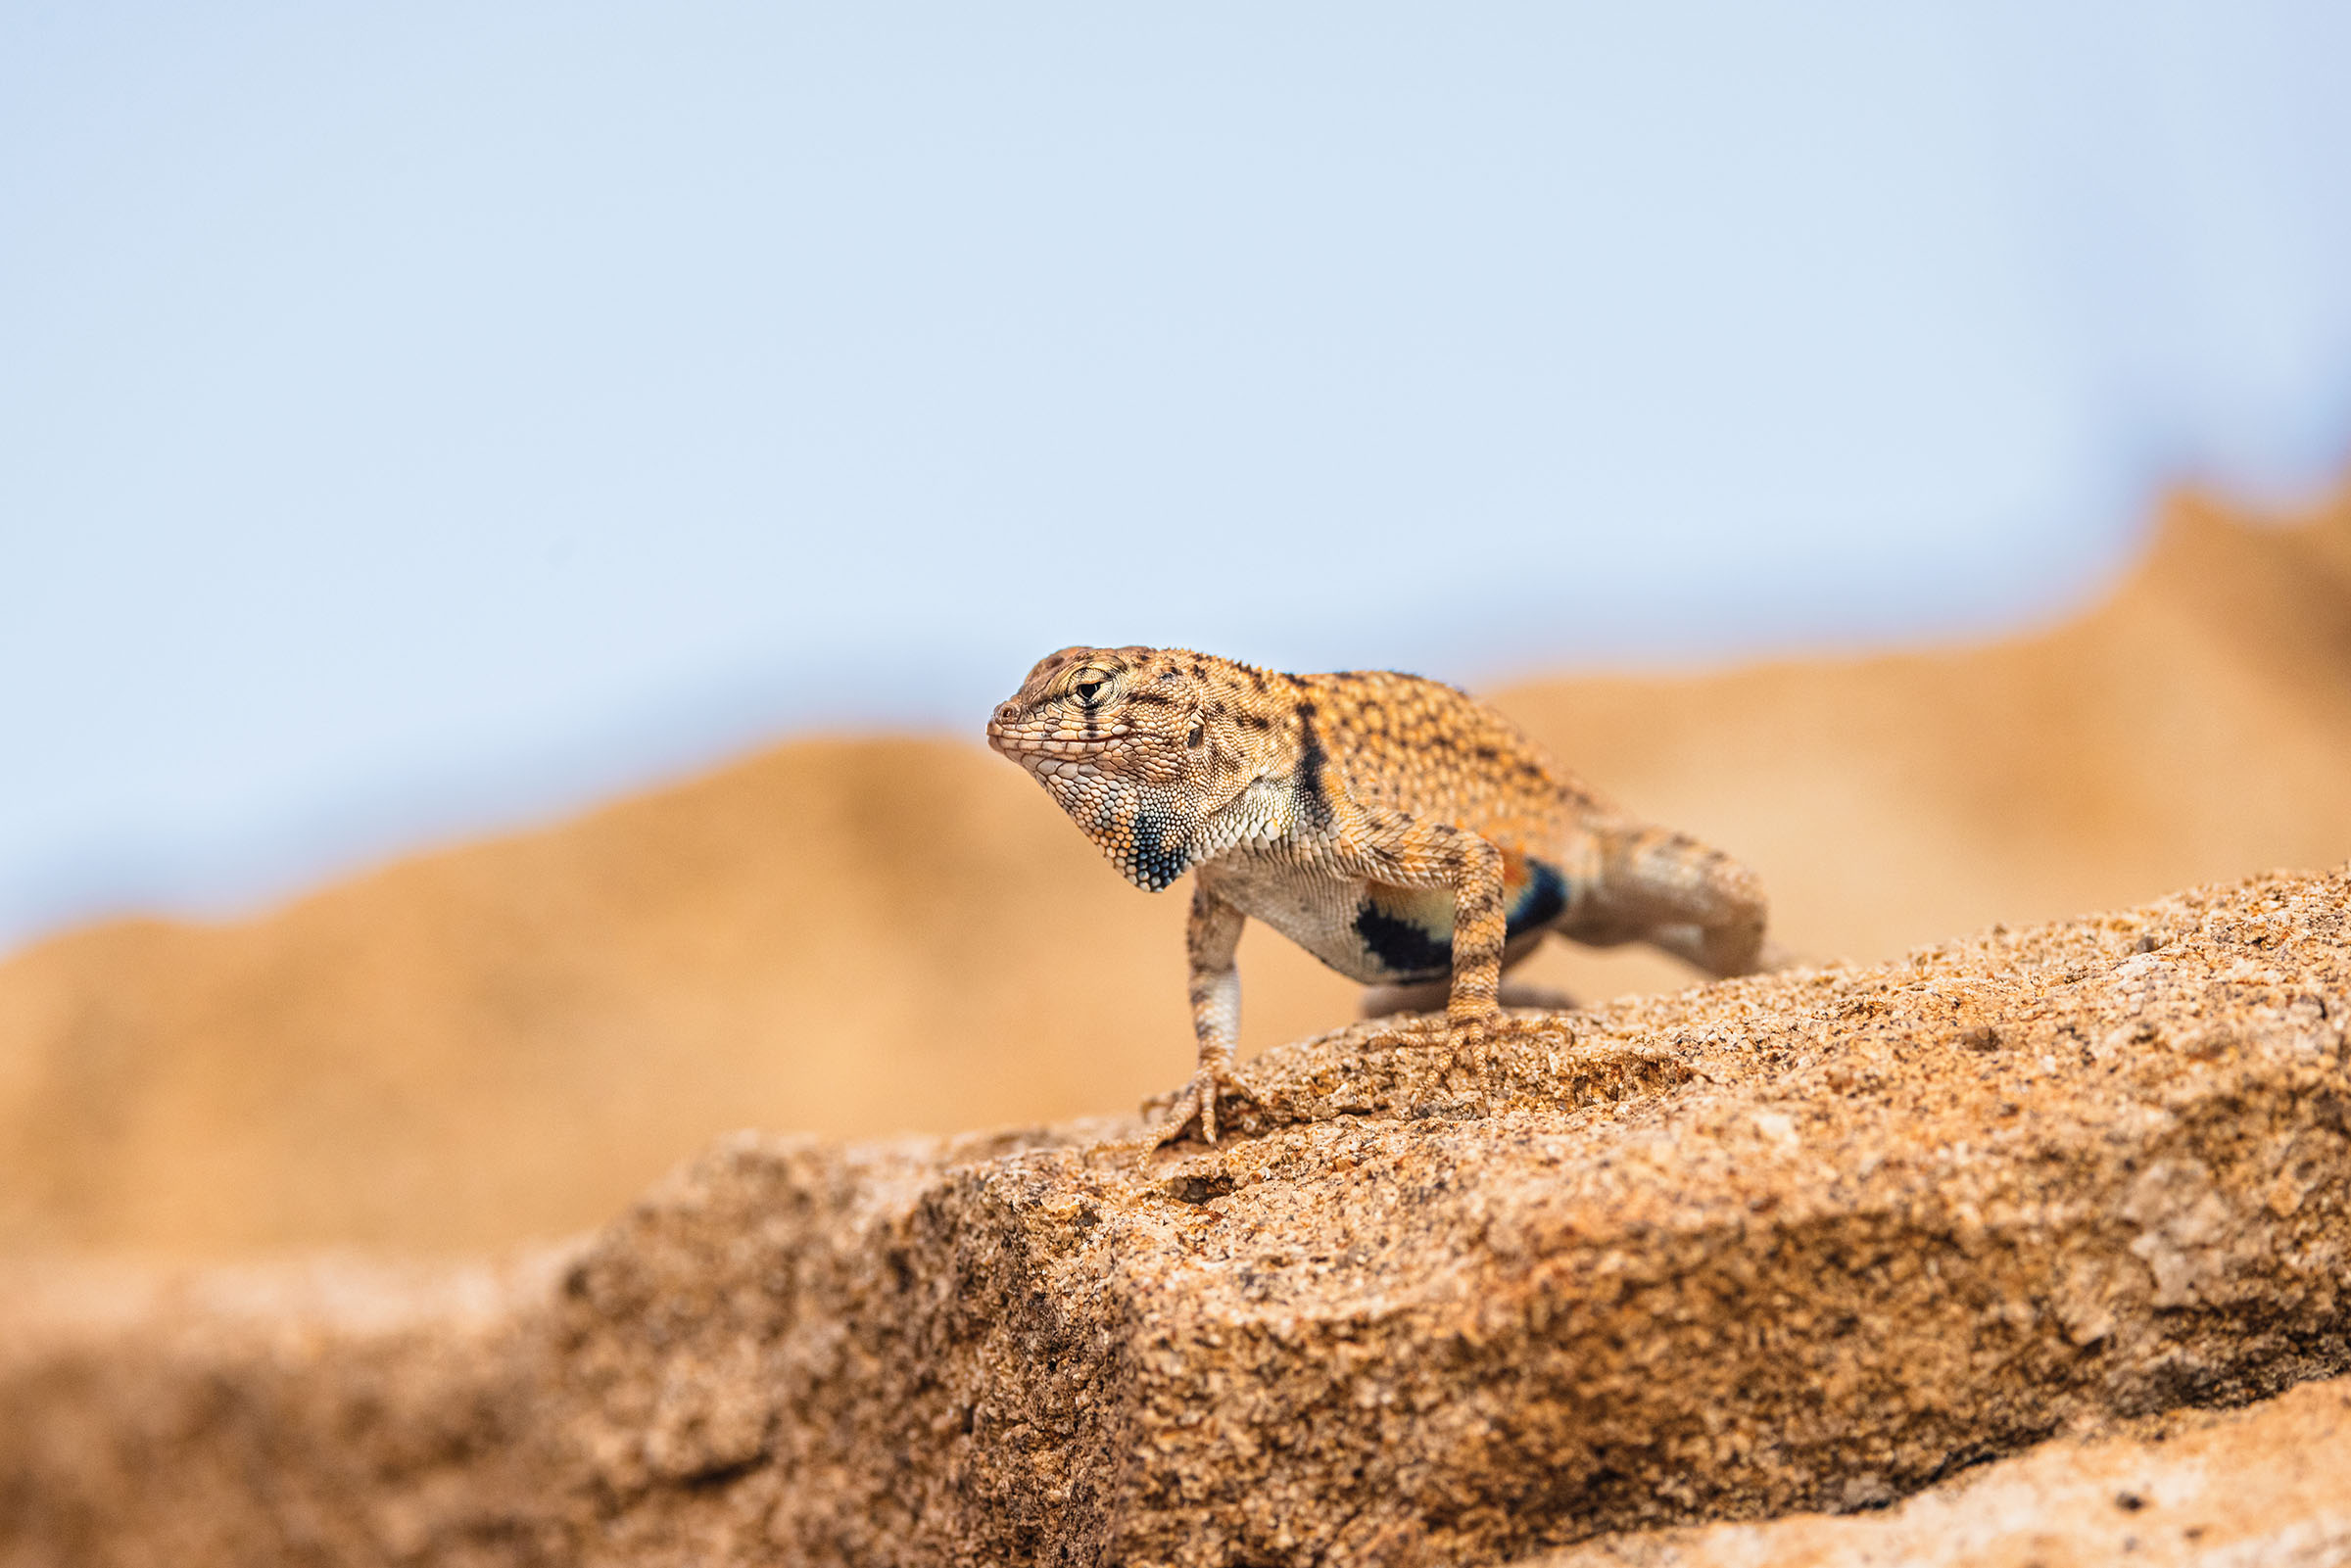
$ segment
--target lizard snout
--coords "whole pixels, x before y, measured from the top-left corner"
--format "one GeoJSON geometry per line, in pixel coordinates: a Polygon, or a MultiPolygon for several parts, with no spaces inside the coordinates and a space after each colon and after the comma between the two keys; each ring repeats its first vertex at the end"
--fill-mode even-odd
{"type": "Polygon", "coordinates": [[[1010,755],[1007,746],[1011,727],[1017,724],[1021,715],[1018,702],[1005,702],[995,709],[986,727],[986,736],[991,749],[1010,755]]]}

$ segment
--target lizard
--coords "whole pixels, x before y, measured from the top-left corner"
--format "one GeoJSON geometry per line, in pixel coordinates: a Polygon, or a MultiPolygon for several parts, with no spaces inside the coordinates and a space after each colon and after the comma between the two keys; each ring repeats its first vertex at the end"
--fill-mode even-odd
{"type": "Polygon", "coordinates": [[[1046,655],[986,724],[990,746],[1035,778],[1129,882],[1156,893],[1189,872],[1193,881],[1186,943],[1198,1067],[1150,1143],[1175,1142],[1195,1120],[1206,1143],[1218,1141],[1220,1098],[1233,1093],[1240,997],[1235,952],[1247,919],[1261,920],[1347,977],[1400,996],[1444,994],[1446,1040],[1463,1053],[1524,1025],[1502,1011],[1499,977],[1552,932],[1597,947],[1642,940],[1719,977],[1762,968],[1767,900],[1754,874],[1720,851],[1626,815],[1557,764],[1501,713],[1450,685],[1393,671],[1283,674],[1182,648],[1079,646],[1046,655]]]}

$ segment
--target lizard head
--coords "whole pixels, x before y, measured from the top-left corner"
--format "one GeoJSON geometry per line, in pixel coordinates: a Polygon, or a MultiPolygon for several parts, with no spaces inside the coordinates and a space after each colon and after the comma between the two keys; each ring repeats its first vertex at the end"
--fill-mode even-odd
{"type": "Polygon", "coordinates": [[[1182,649],[1073,647],[1057,651],[1035,664],[1018,691],[995,709],[987,728],[990,746],[1034,776],[1128,879],[1147,890],[1163,889],[1189,869],[1198,852],[1197,832],[1208,815],[1233,800],[1249,783],[1248,759],[1225,742],[1224,705],[1215,698],[1240,666],[1182,649]]]}

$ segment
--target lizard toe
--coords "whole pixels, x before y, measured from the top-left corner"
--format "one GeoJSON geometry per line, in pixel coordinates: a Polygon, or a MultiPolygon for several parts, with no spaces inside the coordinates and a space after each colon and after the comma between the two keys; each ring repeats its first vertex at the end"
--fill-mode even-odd
{"type": "Polygon", "coordinates": [[[1447,1024],[1446,1041],[1452,1048],[1454,1066],[1479,1078],[1491,1077],[1505,1069],[1504,1058],[1513,1044],[1542,1042],[1556,1046],[1563,1033],[1559,1022],[1550,1017],[1504,1013],[1490,1017],[1447,1024]]]}
{"type": "Polygon", "coordinates": [[[1202,1067],[1175,1098],[1167,1116],[1151,1133],[1147,1145],[1153,1149],[1180,1140],[1188,1129],[1197,1123],[1203,1141],[1212,1145],[1219,1141],[1219,1101],[1236,1096],[1247,1097],[1247,1091],[1235,1081],[1228,1067],[1202,1067]]]}

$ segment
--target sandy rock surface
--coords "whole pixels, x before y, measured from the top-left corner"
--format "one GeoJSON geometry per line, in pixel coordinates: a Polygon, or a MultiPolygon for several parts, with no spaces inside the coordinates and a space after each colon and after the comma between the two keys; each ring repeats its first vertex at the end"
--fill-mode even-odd
{"type": "MultiPolygon", "coordinates": [[[[1137,1159],[1099,1142],[1137,1123],[849,1147],[744,1135],[722,1143],[588,1242],[494,1270],[404,1274],[366,1263],[195,1272],[140,1285],[25,1264],[0,1297],[0,1562],[349,1562],[1309,1564],[1501,1562],[1629,1529],[1878,1505],[1936,1484],[1988,1487],[1998,1472],[2060,1488],[2063,1470],[1962,1471],[2052,1437],[2262,1399],[2351,1366],[2351,871],[2204,889],[2125,914],[1946,944],[1881,968],[1798,971],[1569,1015],[1523,1015],[1521,1035],[1467,1063],[1419,1034],[1357,1027],[1275,1050],[1248,1067],[1236,1138],[1137,1159]]],[[[1771,1535],[1618,1538],[1607,1550],[1681,1552],[1692,1562],[1834,1560],[1803,1530],[1893,1529],[1930,1517],[1932,1497],[1861,1521],[1782,1522],[1771,1535]]]]}

